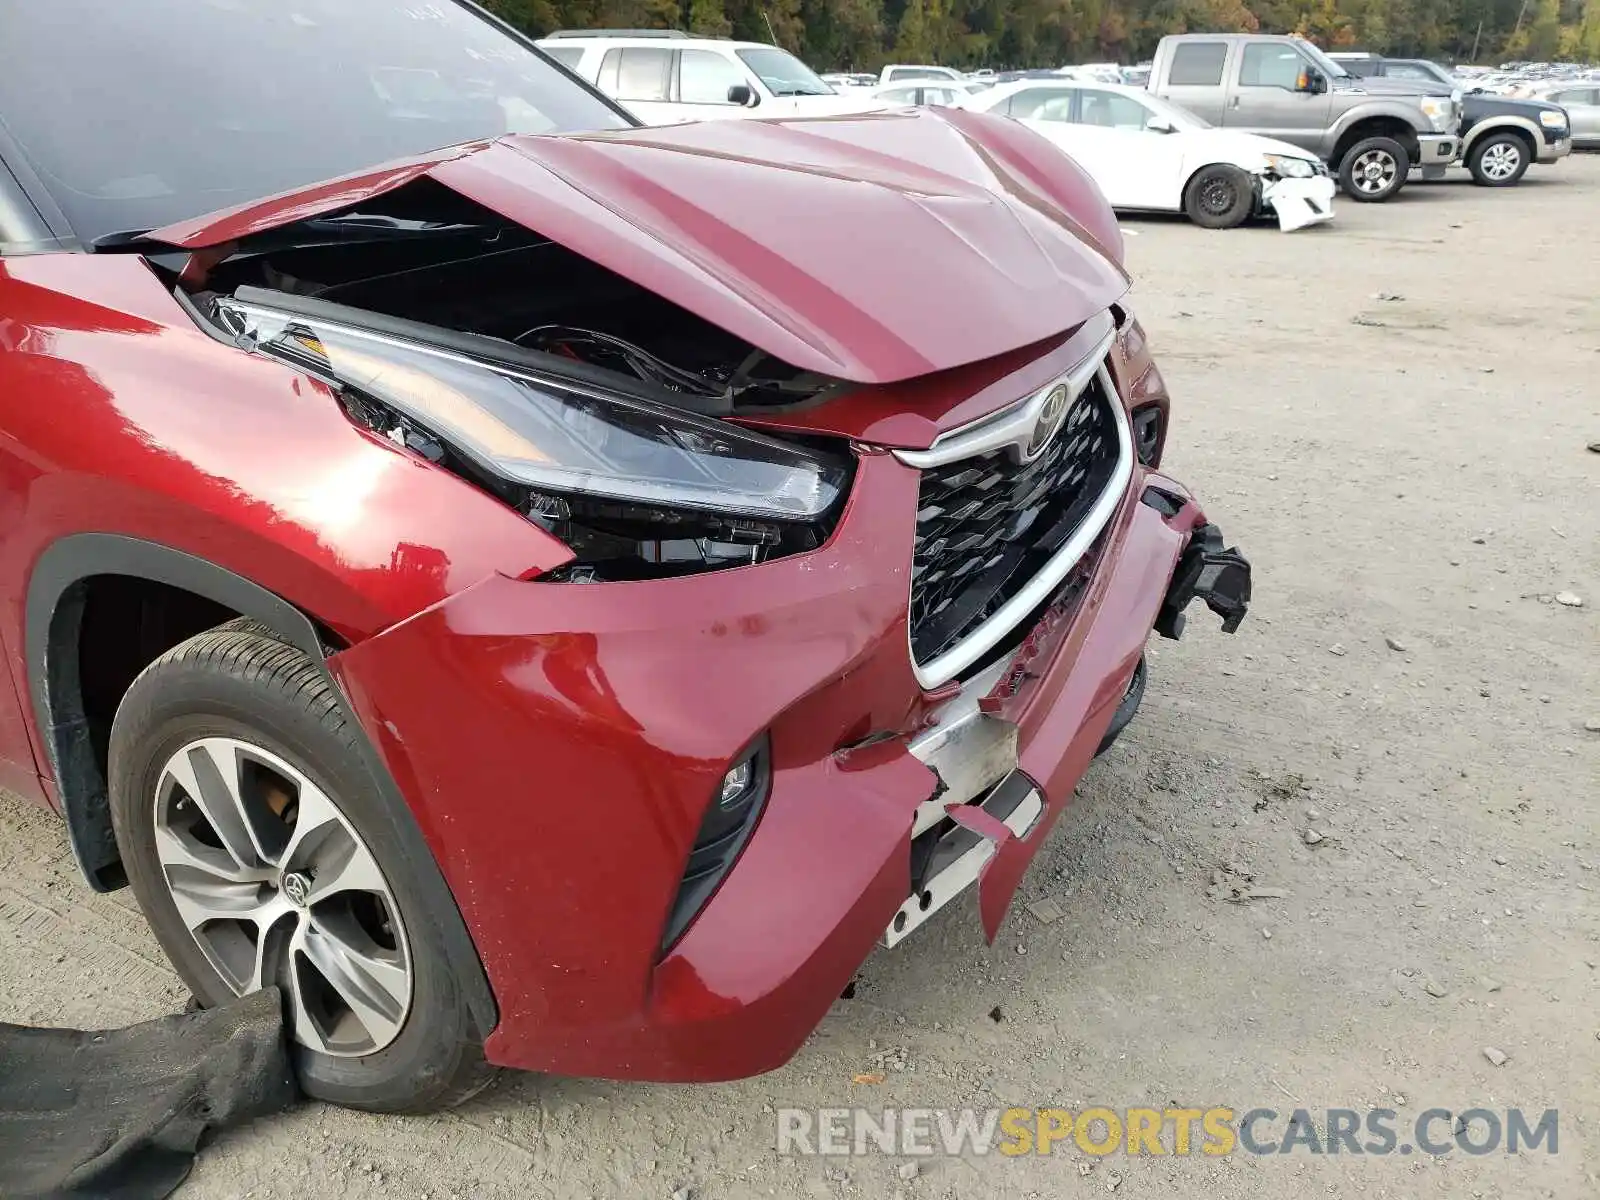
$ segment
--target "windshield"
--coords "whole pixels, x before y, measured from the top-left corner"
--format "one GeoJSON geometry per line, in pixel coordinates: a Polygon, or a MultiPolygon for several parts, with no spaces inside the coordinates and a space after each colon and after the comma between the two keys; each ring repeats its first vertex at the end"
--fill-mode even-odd
{"type": "Polygon", "coordinates": [[[1331,59],[1317,46],[1303,39],[1295,38],[1294,41],[1299,50],[1330,78],[1354,78],[1342,65],[1331,59]]]}
{"type": "Polygon", "coordinates": [[[116,232],[149,229],[445,146],[504,134],[623,128],[630,122],[527,46],[452,0],[93,0],[50,0],[46,3],[6,3],[0,44],[0,122],[85,242],[116,232]]]}
{"type": "Polygon", "coordinates": [[[824,95],[834,94],[833,89],[794,56],[778,48],[737,49],[736,54],[775,96],[824,95]]]}

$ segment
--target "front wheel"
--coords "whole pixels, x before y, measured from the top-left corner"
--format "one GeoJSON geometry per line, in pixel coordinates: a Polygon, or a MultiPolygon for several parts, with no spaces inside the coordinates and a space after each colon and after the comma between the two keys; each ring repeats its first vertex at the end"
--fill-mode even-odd
{"type": "Polygon", "coordinates": [[[386,1113],[424,1111],[462,1101],[491,1079],[464,983],[452,965],[462,960],[432,902],[436,868],[413,844],[365,764],[352,727],[325,673],[304,654],[243,621],[196,636],[156,660],[134,681],[116,712],[110,740],[109,778],[115,834],[134,894],[170,960],[203,1007],[273,984],[281,989],[302,1086],[312,1097],[386,1113]]]}
{"type": "Polygon", "coordinates": [[[1250,175],[1238,167],[1218,164],[1201,168],[1192,178],[1184,192],[1184,211],[1191,221],[1204,228],[1219,229],[1235,227],[1247,220],[1255,206],[1254,184],[1250,175]]]}
{"type": "Polygon", "coordinates": [[[1489,187],[1507,187],[1517,184],[1530,166],[1531,156],[1526,140],[1513,133],[1501,132],[1486,135],[1474,144],[1468,155],[1467,166],[1477,185],[1489,187]]]}
{"type": "Polygon", "coordinates": [[[1394,198],[1405,185],[1410,159],[1401,143],[1386,137],[1372,137],[1361,140],[1350,147],[1340,161],[1338,172],[1342,188],[1355,202],[1378,203],[1394,198]]]}

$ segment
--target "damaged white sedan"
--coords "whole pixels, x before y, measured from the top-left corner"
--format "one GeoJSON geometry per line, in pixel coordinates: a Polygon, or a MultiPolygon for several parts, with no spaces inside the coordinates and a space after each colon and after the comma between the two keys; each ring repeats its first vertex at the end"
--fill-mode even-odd
{"type": "Polygon", "coordinates": [[[1332,220],[1335,183],[1323,163],[1309,152],[1290,143],[1233,130],[1218,129],[1179,106],[1136,88],[1086,82],[1028,79],[990,89],[964,102],[963,108],[1012,116],[1056,144],[1093,178],[1114,210],[1180,212],[1204,228],[1230,228],[1255,217],[1274,216],[1285,232],[1332,220]]]}

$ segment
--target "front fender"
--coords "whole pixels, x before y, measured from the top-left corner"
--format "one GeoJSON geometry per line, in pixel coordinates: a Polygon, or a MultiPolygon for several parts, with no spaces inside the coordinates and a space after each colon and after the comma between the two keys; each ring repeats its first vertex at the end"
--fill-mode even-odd
{"type": "Polygon", "coordinates": [[[1338,117],[1331,132],[1330,145],[1337,145],[1350,130],[1361,123],[1376,119],[1393,120],[1405,123],[1413,135],[1432,132],[1432,128],[1424,119],[1420,109],[1400,101],[1389,99],[1371,99],[1355,106],[1338,117]]]}
{"type": "Polygon", "coordinates": [[[1475,122],[1463,135],[1463,155],[1478,140],[1488,133],[1494,131],[1515,130],[1523,133],[1530,137],[1536,154],[1543,143],[1543,133],[1532,121],[1512,115],[1488,115],[1475,122]]]}

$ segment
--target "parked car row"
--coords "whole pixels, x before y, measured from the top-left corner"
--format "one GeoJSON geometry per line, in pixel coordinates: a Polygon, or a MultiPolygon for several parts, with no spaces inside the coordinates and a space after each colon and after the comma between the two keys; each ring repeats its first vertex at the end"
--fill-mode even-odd
{"type": "Polygon", "coordinates": [[[967,101],[964,107],[1014,117],[1065,151],[1093,178],[1113,207],[1117,210],[1182,212],[1204,228],[1226,228],[1241,224],[1254,216],[1273,215],[1285,231],[1331,220],[1335,186],[1320,158],[1295,144],[1240,131],[1215,128],[1183,108],[1148,92],[1118,85],[1037,79],[1000,85],[967,101]]]}
{"type": "Polygon", "coordinates": [[[1516,185],[1532,164],[1556,162],[1573,148],[1600,141],[1600,107],[1591,103],[1593,88],[1576,88],[1565,84],[1548,86],[1569,103],[1498,94],[1458,78],[1439,64],[1429,60],[1386,58],[1368,54],[1346,53],[1329,56],[1358,79],[1404,79],[1447,90],[1458,89],[1463,92],[1462,161],[1477,182],[1488,187],[1516,185]]]}
{"type": "Polygon", "coordinates": [[[1125,69],[1109,63],[971,76],[933,64],[889,64],[864,87],[837,75],[838,89],[785,51],[756,43],[690,37],[678,31],[572,31],[543,40],[544,50],[649,123],[741,117],[837,115],[898,106],[958,108],[1013,117],[1077,160],[1119,210],[1183,212],[1203,227],[1224,228],[1269,216],[1287,231],[1332,220],[1335,190],[1360,203],[1379,203],[1397,196],[1414,172],[1434,178],[1459,163],[1483,186],[1513,186],[1534,163],[1553,163],[1570,152],[1576,139],[1600,135],[1600,108],[1575,101],[1575,113],[1555,102],[1501,97],[1463,87],[1437,63],[1357,54],[1330,56],[1300,37],[1250,34],[1184,34],[1162,38],[1141,87],[1122,84],[1125,69]]]}

